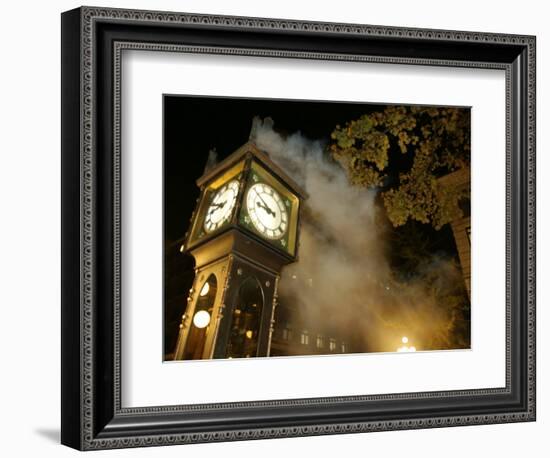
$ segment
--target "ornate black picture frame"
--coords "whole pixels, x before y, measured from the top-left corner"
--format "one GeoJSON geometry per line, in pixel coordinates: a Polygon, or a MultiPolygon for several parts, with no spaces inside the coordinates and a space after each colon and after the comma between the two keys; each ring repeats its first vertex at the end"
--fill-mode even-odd
{"type": "Polygon", "coordinates": [[[405,429],[527,421],[535,421],[535,37],[526,36],[267,19],[82,7],[62,14],[62,444],[82,450],[405,429]],[[120,117],[121,51],[126,49],[329,60],[498,69],[506,71],[506,200],[506,387],[490,389],[265,401],[130,408],[121,407],[120,300],[120,117]]]}

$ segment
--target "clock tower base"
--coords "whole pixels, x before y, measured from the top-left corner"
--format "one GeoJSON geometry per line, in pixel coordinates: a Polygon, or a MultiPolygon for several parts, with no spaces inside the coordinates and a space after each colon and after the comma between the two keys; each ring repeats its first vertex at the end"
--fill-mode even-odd
{"type": "Polygon", "coordinates": [[[277,304],[277,290],[280,269],[290,261],[285,256],[275,253],[261,242],[250,239],[237,230],[232,229],[202,245],[193,249],[191,253],[196,260],[195,279],[189,294],[187,312],[183,315],[174,360],[261,357],[269,356],[273,330],[275,309],[277,304]],[[204,322],[197,319],[199,315],[204,317],[204,322]]]}

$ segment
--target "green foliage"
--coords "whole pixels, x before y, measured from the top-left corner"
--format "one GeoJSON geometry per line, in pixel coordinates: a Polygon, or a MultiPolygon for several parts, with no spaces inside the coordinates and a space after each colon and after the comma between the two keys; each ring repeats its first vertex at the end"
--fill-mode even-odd
{"type": "Polygon", "coordinates": [[[330,147],[331,156],[344,167],[350,181],[355,185],[382,189],[381,197],[391,223],[396,227],[404,225],[409,219],[432,225],[437,229],[462,214],[458,204],[460,199],[469,196],[469,190],[461,190],[442,186],[437,178],[470,165],[470,115],[468,109],[454,108],[388,106],[382,111],[366,114],[341,126],[337,126],[331,135],[333,141],[330,147]],[[392,152],[406,156],[395,166],[389,162],[398,160],[392,152]]]}

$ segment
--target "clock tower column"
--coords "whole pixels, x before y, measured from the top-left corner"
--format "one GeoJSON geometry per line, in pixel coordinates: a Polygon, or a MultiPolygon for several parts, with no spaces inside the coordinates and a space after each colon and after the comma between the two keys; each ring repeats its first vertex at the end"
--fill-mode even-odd
{"type": "Polygon", "coordinates": [[[182,318],[175,354],[175,360],[269,356],[280,273],[283,266],[297,260],[300,206],[305,196],[304,191],[264,153],[250,142],[244,145],[196,181],[201,191],[184,247],[195,259],[195,279],[189,295],[185,312],[182,318]]]}

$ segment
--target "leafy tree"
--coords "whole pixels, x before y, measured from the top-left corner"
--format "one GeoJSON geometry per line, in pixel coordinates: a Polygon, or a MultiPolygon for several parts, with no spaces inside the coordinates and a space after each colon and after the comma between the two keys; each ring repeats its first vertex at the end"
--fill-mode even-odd
{"type": "Polygon", "coordinates": [[[341,126],[337,126],[331,135],[332,141],[330,148],[331,156],[342,165],[352,183],[359,186],[378,188],[382,190],[381,197],[389,219],[394,227],[402,226],[409,220],[430,224],[437,230],[453,219],[462,215],[459,204],[460,199],[469,198],[469,191],[440,185],[437,178],[470,165],[470,113],[468,109],[448,107],[389,106],[382,111],[366,114],[341,126]]]}

